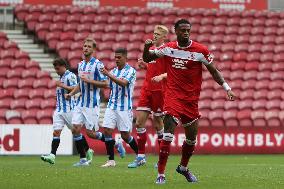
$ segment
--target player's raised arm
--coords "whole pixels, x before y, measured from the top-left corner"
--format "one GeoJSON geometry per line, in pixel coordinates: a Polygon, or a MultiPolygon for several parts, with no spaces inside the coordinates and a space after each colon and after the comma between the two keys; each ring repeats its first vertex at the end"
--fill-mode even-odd
{"type": "Polygon", "coordinates": [[[160,57],[156,55],[157,54],[153,52],[155,51],[150,51],[150,47],[153,46],[153,41],[151,39],[147,39],[145,42],[144,46],[143,57],[143,61],[148,63],[149,62],[150,62],[158,58],[160,57]]]}
{"type": "Polygon", "coordinates": [[[223,86],[224,89],[227,93],[228,99],[232,101],[235,100],[236,96],[235,95],[232,91],[228,84],[223,77],[219,71],[214,65],[212,61],[211,63],[206,65],[206,67],[212,76],[215,81],[220,85],[223,86]]]}

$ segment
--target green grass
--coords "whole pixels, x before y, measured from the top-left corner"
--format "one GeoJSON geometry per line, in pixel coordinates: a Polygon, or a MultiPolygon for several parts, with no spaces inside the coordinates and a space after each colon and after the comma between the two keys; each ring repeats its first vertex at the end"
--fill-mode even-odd
{"type": "Polygon", "coordinates": [[[57,188],[78,188],[106,189],[111,188],[115,189],[117,188],[130,189],[171,188],[214,189],[248,189],[267,188],[271,189],[284,189],[284,155],[251,155],[217,156],[213,155],[203,156],[193,156],[190,166],[190,168],[199,179],[199,183],[193,184],[187,183],[183,176],[176,173],[175,169],[179,161],[179,156],[170,156],[167,167],[167,184],[158,186],[154,183],[157,173],[153,166],[157,160],[157,156],[149,156],[147,165],[136,169],[128,169],[127,164],[133,160],[133,155],[129,155],[124,159],[116,158],[117,162],[117,167],[113,168],[99,168],[106,160],[106,156],[98,156],[94,157],[93,164],[89,167],[76,168],[71,165],[78,160],[78,156],[58,156],[55,165],[50,165],[41,161],[39,157],[35,156],[0,156],[0,189],[15,188],[26,188],[30,189],[35,188],[39,189],[46,188],[54,189],[57,188]]]}

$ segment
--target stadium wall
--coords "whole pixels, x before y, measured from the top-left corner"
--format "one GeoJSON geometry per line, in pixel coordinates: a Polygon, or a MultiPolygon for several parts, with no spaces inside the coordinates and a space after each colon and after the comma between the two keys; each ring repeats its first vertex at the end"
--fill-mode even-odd
{"type": "MultiPolygon", "coordinates": [[[[217,128],[203,127],[199,127],[199,133],[197,139],[197,146],[195,152],[197,154],[275,154],[273,153],[279,154],[284,153],[284,134],[283,129],[275,128],[267,129],[266,127],[262,128],[243,128],[237,127],[233,128],[223,127],[217,128]]],[[[152,127],[147,129],[147,140],[146,149],[147,153],[151,153],[154,154],[158,152],[157,136],[155,132],[152,127]]],[[[184,132],[182,127],[178,127],[175,132],[175,137],[172,143],[171,154],[180,154],[181,147],[185,138],[184,132]]],[[[95,150],[96,154],[101,153],[105,153],[105,146],[102,142],[98,141],[91,140],[87,138],[89,145],[95,150]]],[[[131,153],[132,151],[129,146],[124,143],[124,147],[125,146],[128,153],[131,153]]],[[[118,139],[121,135],[115,132],[115,138],[118,139]]]]}
{"type": "MultiPolygon", "coordinates": [[[[230,128],[222,127],[213,129],[209,127],[201,127],[197,139],[197,147],[195,153],[198,154],[279,154],[284,152],[284,134],[283,129],[275,128],[268,129],[266,128],[230,128]]],[[[48,154],[50,151],[50,143],[52,140],[52,125],[0,125],[0,155],[33,155],[48,154]]],[[[73,154],[73,145],[71,132],[66,127],[61,134],[61,143],[58,150],[58,154],[63,155],[69,155],[73,154]]],[[[175,138],[172,143],[171,154],[180,154],[181,147],[185,138],[182,127],[177,127],[175,134],[175,138]]],[[[152,128],[148,128],[146,151],[153,154],[158,152],[157,136],[155,132],[152,128]]],[[[86,137],[91,148],[94,148],[96,154],[105,154],[105,147],[104,143],[86,137]]],[[[132,153],[132,151],[128,145],[124,144],[128,153],[132,153]]],[[[116,140],[120,138],[119,132],[114,134],[116,140]]]]}
{"type": "Polygon", "coordinates": [[[217,9],[225,9],[248,10],[268,10],[268,0],[201,0],[203,1],[195,0],[190,1],[188,0],[134,0],[136,1],[130,0],[117,1],[111,0],[60,0],[62,1],[54,0],[9,0],[11,1],[4,0],[0,0],[0,4],[10,3],[15,4],[31,4],[35,5],[39,4],[50,5],[56,4],[57,5],[69,5],[92,6],[111,6],[115,7],[119,6],[132,7],[146,7],[151,8],[155,7],[162,8],[171,8],[175,7],[180,8],[196,8],[217,9]]]}
{"type": "MultiPolygon", "coordinates": [[[[0,125],[0,155],[31,155],[48,154],[50,151],[50,147],[52,139],[52,134],[53,130],[52,125],[0,125]]],[[[58,154],[65,155],[69,155],[73,154],[73,146],[72,135],[70,131],[66,128],[62,130],[61,139],[61,143],[58,149],[58,154]]]]}

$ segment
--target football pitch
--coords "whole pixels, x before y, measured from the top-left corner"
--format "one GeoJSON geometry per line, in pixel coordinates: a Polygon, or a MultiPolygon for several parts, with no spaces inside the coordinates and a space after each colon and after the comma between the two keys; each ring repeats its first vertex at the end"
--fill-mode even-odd
{"type": "Polygon", "coordinates": [[[50,165],[41,161],[39,156],[0,156],[0,188],[6,189],[11,188],[24,188],[31,189],[35,188],[39,189],[47,188],[52,189],[71,188],[114,189],[126,189],[175,188],[184,189],[182,188],[203,189],[254,189],[259,188],[280,189],[284,189],[284,155],[223,155],[218,156],[212,155],[196,155],[192,157],[190,168],[194,174],[198,177],[199,182],[194,184],[186,182],[184,177],[174,171],[179,161],[179,156],[170,156],[167,168],[166,181],[166,185],[156,185],[154,182],[158,171],[154,168],[154,164],[157,160],[157,156],[148,156],[147,161],[147,165],[134,169],[127,168],[127,164],[133,160],[134,156],[130,154],[125,159],[116,158],[117,166],[114,168],[103,168],[99,167],[106,161],[106,156],[95,156],[92,165],[88,167],[72,167],[72,164],[78,160],[78,156],[58,156],[55,165],[50,165]]]}

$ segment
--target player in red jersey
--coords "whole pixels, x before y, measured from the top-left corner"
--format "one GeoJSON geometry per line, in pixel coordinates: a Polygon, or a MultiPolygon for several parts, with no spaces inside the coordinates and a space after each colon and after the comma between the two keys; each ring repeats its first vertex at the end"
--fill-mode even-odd
{"type": "MultiPolygon", "coordinates": [[[[147,70],[146,75],[141,92],[137,109],[137,116],[136,123],[138,150],[138,154],[136,158],[133,162],[128,165],[129,168],[135,168],[142,165],[146,164],[145,150],[145,146],[147,138],[145,124],[147,120],[150,113],[153,112],[153,126],[154,126],[158,136],[158,144],[161,140],[163,135],[163,122],[161,118],[162,114],[164,101],[163,98],[163,82],[156,82],[162,80],[162,76],[159,76],[167,71],[165,65],[164,58],[159,58],[154,61],[149,63],[148,65],[141,59],[138,60],[139,67],[147,70]]],[[[154,51],[154,49],[162,46],[167,37],[168,31],[168,27],[161,25],[157,25],[154,27],[153,40],[154,38],[153,44],[154,46],[150,48],[154,51]]]]}
{"type": "Polygon", "coordinates": [[[234,100],[235,96],[231,89],[214,65],[212,56],[206,47],[201,44],[189,39],[190,34],[191,24],[186,19],[180,19],[175,24],[175,32],[177,37],[177,41],[167,43],[162,47],[153,51],[149,50],[153,44],[152,40],[146,40],[145,43],[143,55],[143,60],[146,62],[150,62],[163,56],[167,65],[167,79],[165,95],[164,110],[166,114],[164,120],[164,133],[160,146],[158,168],[158,176],[156,182],[158,184],[165,184],[165,169],[170,150],[170,145],[173,139],[175,127],[180,123],[183,125],[186,137],[186,138],[182,146],[182,155],[180,163],[176,169],[176,171],[184,176],[188,182],[197,182],[196,177],[188,170],[187,166],[190,158],[195,148],[198,125],[198,120],[200,117],[198,109],[198,102],[201,90],[202,76],[202,64],[204,64],[214,79],[219,85],[223,86],[227,94],[229,100],[234,100]]]}

